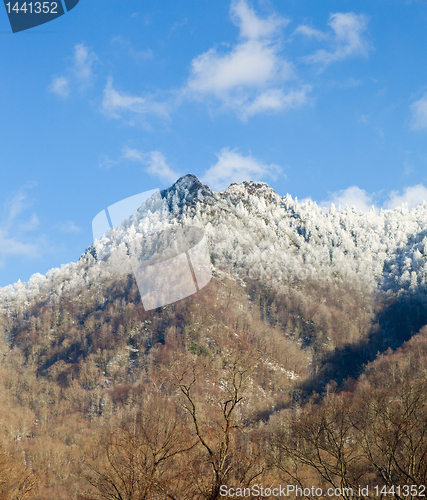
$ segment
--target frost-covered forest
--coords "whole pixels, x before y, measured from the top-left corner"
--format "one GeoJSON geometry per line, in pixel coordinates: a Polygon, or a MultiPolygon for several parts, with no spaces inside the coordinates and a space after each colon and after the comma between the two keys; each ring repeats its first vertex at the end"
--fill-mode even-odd
{"type": "Polygon", "coordinates": [[[121,270],[124,257],[132,243],[141,245],[135,250],[150,257],[152,250],[151,241],[159,231],[183,225],[194,225],[204,228],[209,240],[212,263],[215,269],[225,271],[235,278],[267,279],[274,286],[286,288],[290,283],[310,277],[316,279],[356,281],[372,289],[395,292],[411,290],[425,293],[427,270],[427,202],[410,211],[404,205],[394,210],[372,210],[367,213],[358,212],[352,207],[324,209],[310,200],[300,203],[289,195],[280,198],[266,183],[248,182],[232,185],[223,192],[215,193],[190,174],[179,180],[172,188],[153,196],[127,220],[89,248],[79,262],[65,265],[60,269],[53,269],[44,276],[36,274],[25,284],[20,282],[1,289],[0,302],[3,312],[12,311],[42,294],[49,294],[54,297],[104,279],[121,270]],[[109,253],[111,258],[102,260],[109,253]]]}
{"type": "MultiPolygon", "coordinates": [[[[0,290],[0,488],[0,499],[89,500],[220,499],[222,484],[232,488],[273,487],[284,484],[337,490],[330,498],[376,498],[374,485],[394,491],[396,499],[420,498],[427,476],[427,306],[426,301],[427,203],[410,212],[404,207],[390,211],[359,213],[350,207],[325,209],[310,201],[300,202],[288,195],[282,198],[264,183],[245,182],[216,194],[189,174],[168,189],[150,197],[133,215],[88,248],[79,261],[0,290]],[[135,255],[150,262],[168,248],[170,235],[183,226],[202,227],[208,240],[213,277],[210,283],[187,299],[145,312],[129,263],[135,255]],[[358,493],[358,484],[369,485],[369,495],[358,493]],[[403,485],[415,485],[406,495],[403,485]]],[[[247,498],[274,498],[273,494],[256,495],[251,491],[247,498]]],[[[311,490],[298,498],[322,498],[311,490]]]]}

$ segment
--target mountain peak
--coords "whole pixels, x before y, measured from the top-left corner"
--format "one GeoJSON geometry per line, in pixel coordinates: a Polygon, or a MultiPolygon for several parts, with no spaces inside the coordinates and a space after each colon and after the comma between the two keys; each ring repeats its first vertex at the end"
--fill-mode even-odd
{"type": "Polygon", "coordinates": [[[255,196],[259,198],[263,198],[267,201],[271,203],[275,200],[280,200],[280,197],[267,183],[258,181],[245,181],[239,184],[233,183],[225,190],[221,192],[222,195],[227,197],[234,198],[236,197],[241,198],[246,198],[249,196],[255,196]]]}
{"type": "Polygon", "coordinates": [[[170,209],[175,201],[181,209],[186,204],[191,204],[198,200],[200,201],[205,197],[210,197],[214,194],[209,187],[205,185],[193,174],[188,174],[181,177],[170,187],[161,191],[161,198],[167,201],[169,207],[170,209]]]}
{"type": "Polygon", "coordinates": [[[191,174],[186,175],[181,177],[170,187],[162,191],[162,198],[167,197],[171,194],[180,193],[195,194],[201,191],[203,195],[212,195],[212,191],[208,186],[203,184],[195,175],[191,174]]]}

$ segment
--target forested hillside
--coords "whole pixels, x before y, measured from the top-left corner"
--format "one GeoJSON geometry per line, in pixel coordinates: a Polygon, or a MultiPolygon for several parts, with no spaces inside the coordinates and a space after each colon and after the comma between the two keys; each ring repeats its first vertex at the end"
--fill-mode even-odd
{"type": "Polygon", "coordinates": [[[279,485],[294,485],[302,488],[298,498],[322,498],[329,487],[334,489],[330,498],[379,498],[393,489],[395,498],[422,498],[427,478],[427,306],[426,301],[427,203],[410,212],[404,207],[391,211],[358,213],[351,208],[321,208],[311,201],[300,203],[289,196],[282,198],[264,183],[246,182],[216,194],[189,174],[167,190],[153,196],[128,219],[86,250],[79,261],[0,290],[0,499],[82,500],[207,499],[231,498],[241,487],[247,498],[274,498],[273,489],[279,485]],[[184,300],[145,312],[134,276],[124,263],[131,251],[156,254],[155,238],[159,231],[194,225],[203,229],[208,240],[213,277],[208,285],[184,300]]]}

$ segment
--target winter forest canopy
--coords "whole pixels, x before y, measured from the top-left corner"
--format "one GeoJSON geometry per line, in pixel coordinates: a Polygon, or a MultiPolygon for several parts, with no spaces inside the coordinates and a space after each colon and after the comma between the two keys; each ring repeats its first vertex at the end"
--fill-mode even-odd
{"type": "Polygon", "coordinates": [[[371,288],[395,292],[409,290],[425,293],[427,270],[427,202],[410,211],[403,205],[393,210],[382,210],[363,213],[349,207],[324,209],[310,200],[300,203],[289,195],[280,198],[267,184],[260,182],[247,182],[232,185],[224,191],[216,193],[200,183],[194,176],[189,175],[182,178],[160,196],[154,196],[120,226],[96,243],[96,253],[89,249],[79,262],[65,265],[60,269],[53,269],[44,276],[37,274],[32,276],[28,283],[16,283],[0,290],[0,307],[6,313],[22,306],[41,294],[60,296],[62,291],[71,291],[103,279],[115,272],[121,254],[138,237],[144,240],[145,252],[149,252],[150,236],[167,227],[194,225],[204,228],[208,238],[214,268],[225,271],[235,278],[253,277],[269,280],[277,286],[286,288],[288,284],[309,277],[317,279],[358,281],[371,288]],[[117,249],[114,257],[106,261],[96,262],[95,255],[110,253],[113,246],[117,249]]]}

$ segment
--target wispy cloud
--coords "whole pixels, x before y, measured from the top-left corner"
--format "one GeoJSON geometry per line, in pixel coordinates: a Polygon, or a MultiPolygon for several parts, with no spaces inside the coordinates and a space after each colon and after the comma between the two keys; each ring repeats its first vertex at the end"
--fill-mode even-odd
{"type": "Polygon", "coordinates": [[[225,189],[233,182],[240,183],[246,180],[262,180],[268,178],[275,179],[277,175],[281,170],[280,166],[273,164],[267,165],[256,159],[250,154],[245,156],[241,154],[236,150],[231,150],[228,148],[223,148],[217,155],[218,160],[216,164],[212,166],[207,170],[201,180],[206,183],[212,188],[219,191],[225,189]]]}
{"type": "Polygon", "coordinates": [[[81,228],[76,225],[73,221],[69,220],[69,221],[59,224],[55,227],[58,229],[62,232],[67,233],[71,233],[76,234],[81,232],[81,228]]]}
{"type": "Polygon", "coordinates": [[[121,160],[115,160],[109,157],[108,155],[102,154],[99,159],[98,168],[105,169],[109,169],[119,164],[121,160]]]}
{"type": "Polygon", "coordinates": [[[137,149],[129,148],[123,148],[122,153],[122,158],[141,163],[145,167],[145,171],[152,176],[167,182],[174,182],[182,175],[169,166],[164,155],[159,151],[152,151],[148,153],[145,153],[137,149]]]}
{"type": "Polygon", "coordinates": [[[136,50],[131,42],[121,36],[117,36],[112,39],[111,44],[118,46],[125,50],[134,60],[138,62],[144,60],[153,58],[153,53],[151,49],[140,50],[136,50]]]}
{"type": "Polygon", "coordinates": [[[20,231],[23,232],[32,231],[36,230],[39,226],[40,225],[40,221],[36,213],[32,213],[30,219],[25,220],[18,225],[20,231]]]}
{"type": "Polygon", "coordinates": [[[29,183],[16,192],[9,200],[4,203],[3,211],[0,215],[0,259],[4,262],[5,257],[18,255],[30,257],[34,257],[38,255],[40,251],[40,241],[36,239],[28,237],[27,233],[36,229],[39,224],[39,220],[34,211],[29,218],[24,216],[25,211],[33,205],[33,201],[29,199],[27,191],[36,186],[36,183],[29,183]]]}
{"type": "Polygon", "coordinates": [[[68,67],[66,71],[66,75],[57,76],[53,77],[51,83],[47,89],[59,97],[65,98],[68,97],[74,88],[79,88],[82,90],[92,85],[95,79],[94,66],[98,59],[95,53],[88,48],[84,43],[74,45],[73,56],[68,60],[71,60],[71,66],[68,67]]]}
{"type": "Polygon", "coordinates": [[[295,79],[295,72],[293,64],[280,55],[282,31],[290,21],[275,14],[263,20],[249,5],[246,0],[236,0],[231,3],[230,13],[232,21],[239,29],[239,41],[228,50],[223,51],[213,48],[193,59],[189,78],[184,93],[189,98],[199,100],[214,99],[225,108],[233,110],[243,120],[255,114],[271,111],[280,111],[305,104],[311,87],[306,85],[291,89],[282,87],[285,83],[295,79]]]}
{"type": "Polygon", "coordinates": [[[427,128],[427,93],[425,93],[423,97],[417,101],[412,104],[410,108],[412,113],[412,120],[410,125],[413,130],[418,130],[427,128]]]}
{"type": "Polygon", "coordinates": [[[184,18],[184,20],[180,22],[175,22],[172,26],[170,30],[169,36],[170,35],[176,30],[179,28],[184,26],[188,24],[188,18],[184,18]]]}
{"type": "Polygon", "coordinates": [[[24,186],[9,200],[5,202],[5,207],[7,215],[6,220],[8,225],[12,224],[13,222],[24,210],[32,205],[28,198],[27,191],[26,193],[27,186],[24,186]]]}
{"type": "Polygon", "coordinates": [[[0,254],[3,259],[8,256],[18,256],[18,255],[30,257],[36,257],[39,253],[39,245],[35,243],[21,241],[18,237],[11,237],[10,234],[1,227],[0,228],[0,254]]]}
{"type": "Polygon", "coordinates": [[[244,39],[263,39],[261,38],[271,39],[272,36],[277,33],[290,22],[290,20],[276,15],[272,15],[266,19],[261,19],[249,5],[245,0],[233,0],[231,3],[230,12],[231,18],[234,24],[240,28],[240,37],[244,39]]]}
{"type": "Polygon", "coordinates": [[[70,80],[67,78],[63,76],[59,77],[54,77],[49,87],[49,91],[57,95],[57,96],[65,98],[69,96],[71,90],[70,87],[70,80]]]}
{"type": "Polygon", "coordinates": [[[72,73],[74,74],[78,82],[83,86],[90,86],[93,82],[94,76],[94,72],[93,68],[94,64],[98,59],[95,53],[88,49],[83,43],[75,45],[74,49],[73,64],[71,68],[72,73]]]}
{"type": "Polygon", "coordinates": [[[304,85],[297,90],[288,91],[287,93],[280,89],[273,89],[267,90],[256,95],[252,101],[242,103],[240,116],[244,120],[257,114],[269,111],[282,111],[288,109],[298,107],[313,101],[307,97],[312,88],[311,85],[304,85]]]}
{"type": "MultiPolygon", "coordinates": [[[[275,164],[266,164],[253,157],[251,154],[245,155],[239,153],[237,149],[223,148],[217,155],[217,163],[206,170],[201,180],[206,183],[212,188],[218,190],[224,189],[234,182],[238,183],[247,180],[255,180],[276,179],[281,170],[279,166],[275,164]]],[[[109,164],[114,165],[121,163],[125,160],[140,163],[148,174],[158,178],[168,183],[173,183],[184,174],[180,170],[171,166],[163,153],[157,150],[146,152],[137,148],[123,147],[119,160],[114,160],[108,159],[109,164]]]]}
{"type": "Polygon", "coordinates": [[[143,97],[128,94],[124,92],[117,90],[113,87],[113,79],[109,77],[103,93],[102,109],[105,114],[113,118],[122,118],[126,116],[138,116],[155,115],[162,118],[169,118],[168,105],[165,103],[157,102],[153,96],[148,94],[143,97]]]}
{"type": "Polygon", "coordinates": [[[294,33],[323,40],[329,41],[330,46],[329,50],[319,49],[313,54],[304,57],[303,59],[306,63],[313,64],[319,64],[326,66],[334,62],[340,61],[349,57],[362,56],[367,56],[370,48],[370,45],[364,35],[367,29],[368,19],[364,14],[347,13],[337,13],[331,14],[328,23],[332,31],[329,33],[324,33],[304,25],[299,26],[294,33]]]}
{"type": "Polygon", "coordinates": [[[319,40],[323,40],[328,38],[327,34],[323,32],[313,28],[307,25],[299,25],[294,32],[294,35],[302,35],[311,38],[315,38],[319,40]]]}

